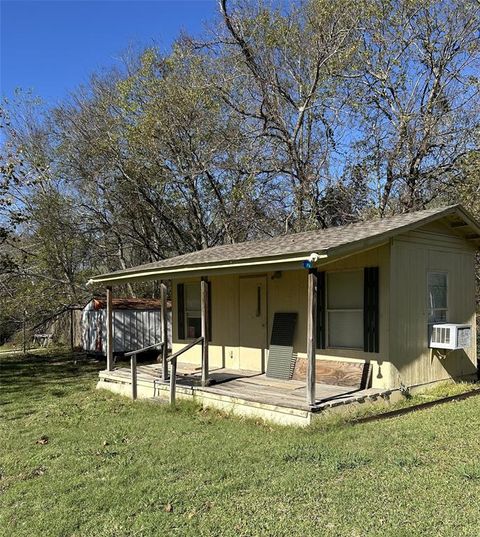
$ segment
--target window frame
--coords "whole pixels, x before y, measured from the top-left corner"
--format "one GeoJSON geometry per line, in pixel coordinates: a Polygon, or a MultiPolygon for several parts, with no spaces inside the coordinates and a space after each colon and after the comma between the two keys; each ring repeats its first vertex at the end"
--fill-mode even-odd
{"type": "Polygon", "coordinates": [[[364,352],[365,337],[364,332],[364,310],[365,306],[364,301],[364,268],[353,268],[351,269],[347,269],[332,271],[326,271],[324,300],[325,318],[325,328],[326,350],[346,350],[360,352],[364,352]],[[361,274],[362,290],[362,307],[358,308],[329,308],[329,277],[331,274],[346,273],[354,273],[356,272],[361,274]],[[361,313],[361,323],[362,341],[361,345],[357,347],[347,346],[333,346],[330,342],[330,312],[345,313],[361,313]]]}
{"type": "Polygon", "coordinates": [[[449,301],[449,296],[450,278],[449,271],[445,270],[427,270],[426,281],[426,301],[427,309],[426,307],[427,325],[432,326],[435,324],[443,324],[448,323],[449,301]],[[444,275],[446,280],[446,307],[442,308],[433,308],[430,306],[429,277],[432,274],[437,274],[444,275]],[[445,311],[445,320],[438,321],[436,320],[430,321],[430,314],[431,310],[432,312],[439,311],[445,311]]]}
{"type": "Polygon", "coordinates": [[[196,318],[200,319],[200,333],[201,331],[201,290],[200,283],[194,282],[185,282],[184,285],[184,306],[182,314],[184,319],[185,333],[185,337],[184,341],[192,341],[197,338],[201,336],[201,332],[198,336],[189,337],[188,330],[188,321],[189,313],[191,318],[196,318]],[[194,288],[198,287],[198,291],[200,300],[200,310],[189,310],[187,306],[188,298],[187,300],[188,293],[187,288],[194,288]],[[198,318],[196,315],[192,315],[192,313],[198,313],[198,318]]]}

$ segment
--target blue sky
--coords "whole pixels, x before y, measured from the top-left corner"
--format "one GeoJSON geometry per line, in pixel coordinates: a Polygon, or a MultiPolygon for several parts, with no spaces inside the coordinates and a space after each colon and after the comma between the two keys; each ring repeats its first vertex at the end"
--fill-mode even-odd
{"type": "Polygon", "coordinates": [[[77,86],[87,80],[90,73],[119,63],[121,54],[130,46],[139,48],[148,45],[155,45],[166,50],[182,30],[194,34],[201,31],[204,23],[212,20],[217,8],[215,0],[103,0],[60,0],[52,1],[0,0],[0,46],[0,90],[3,97],[11,97],[17,87],[29,90],[50,104],[55,104],[77,86]]]}

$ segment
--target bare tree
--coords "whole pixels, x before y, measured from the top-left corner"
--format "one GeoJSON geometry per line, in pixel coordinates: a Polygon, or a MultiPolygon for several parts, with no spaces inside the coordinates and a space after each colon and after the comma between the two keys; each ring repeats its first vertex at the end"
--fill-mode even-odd
{"type": "Polygon", "coordinates": [[[351,2],[330,2],[314,0],[291,6],[289,10],[261,3],[237,3],[233,7],[228,0],[219,0],[223,27],[211,48],[223,59],[224,67],[219,83],[222,97],[238,115],[243,124],[247,136],[257,143],[263,144],[266,168],[274,168],[278,176],[286,180],[281,182],[286,204],[286,223],[288,228],[299,229],[327,225],[329,207],[321,200],[326,190],[330,190],[338,178],[335,168],[334,156],[346,95],[339,87],[346,82],[343,75],[354,54],[354,42],[358,32],[358,15],[361,9],[352,7],[351,2]]]}
{"type": "Polygon", "coordinates": [[[469,1],[453,2],[448,0],[415,2],[380,0],[371,4],[372,14],[366,21],[362,38],[363,56],[361,76],[358,80],[356,101],[361,135],[358,139],[356,159],[363,163],[377,197],[376,204],[381,215],[394,210],[413,210],[423,208],[444,191],[445,187],[462,179],[461,160],[476,145],[475,134],[479,126],[479,88],[478,81],[480,44],[478,29],[480,20],[478,3],[469,1]]]}

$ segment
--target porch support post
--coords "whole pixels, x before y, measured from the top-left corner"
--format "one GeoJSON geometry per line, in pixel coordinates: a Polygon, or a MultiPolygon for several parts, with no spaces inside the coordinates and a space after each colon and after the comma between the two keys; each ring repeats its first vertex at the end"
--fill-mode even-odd
{"type": "Polygon", "coordinates": [[[169,400],[171,405],[175,407],[176,401],[176,381],[177,361],[177,357],[173,358],[173,359],[171,363],[170,384],[170,389],[169,400]]]}
{"type": "Polygon", "coordinates": [[[316,395],[315,392],[316,368],[316,335],[317,313],[317,273],[315,269],[309,269],[308,278],[308,300],[307,323],[307,403],[311,406],[315,404],[316,395]]]}
{"type": "Polygon", "coordinates": [[[168,363],[167,359],[168,349],[168,331],[167,308],[167,288],[163,280],[160,285],[161,303],[161,338],[163,343],[162,348],[162,381],[166,383],[168,376],[168,363]]]}
{"type": "Polygon", "coordinates": [[[201,334],[203,338],[202,347],[202,386],[207,386],[208,382],[209,360],[209,314],[208,307],[209,303],[208,292],[208,280],[206,277],[202,277],[201,282],[201,334]]]}
{"type": "Polygon", "coordinates": [[[134,354],[131,357],[131,388],[132,390],[131,394],[132,400],[136,400],[137,398],[137,356],[138,355],[134,354]]]}
{"type": "Polygon", "coordinates": [[[112,295],[112,287],[107,285],[106,291],[107,289],[106,320],[106,348],[107,366],[107,370],[109,371],[113,370],[113,318],[112,295]]]}

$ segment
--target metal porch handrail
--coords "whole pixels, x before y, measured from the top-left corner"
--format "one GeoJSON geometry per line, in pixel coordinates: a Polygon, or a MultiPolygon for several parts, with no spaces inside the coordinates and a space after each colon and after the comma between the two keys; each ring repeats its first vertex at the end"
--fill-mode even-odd
{"type": "Polygon", "coordinates": [[[176,397],[176,380],[177,360],[178,356],[179,356],[194,346],[201,342],[203,345],[205,337],[201,336],[194,340],[175,353],[168,357],[166,361],[171,362],[170,383],[170,403],[173,407],[175,405],[176,397]]]}
{"type": "Polygon", "coordinates": [[[129,357],[138,354],[147,350],[152,349],[158,347],[163,347],[164,343],[163,341],[158,343],[151,345],[132,351],[125,353],[124,354],[125,357],[129,357]]]}
{"type": "Polygon", "coordinates": [[[201,342],[203,342],[204,338],[205,337],[201,336],[191,342],[175,353],[171,355],[167,358],[167,361],[171,362],[172,361],[185,352],[197,344],[201,342]]]}
{"type": "MultiPolygon", "coordinates": [[[[175,405],[176,395],[176,381],[177,359],[179,356],[194,346],[200,343],[204,344],[205,338],[201,335],[178,351],[174,353],[167,358],[167,362],[171,362],[170,383],[170,404],[175,405]]],[[[125,357],[131,357],[131,373],[132,395],[132,399],[137,399],[137,363],[136,359],[137,355],[143,351],[159,347],[162,348],[165,342],[161,342],[156,344],[152,345],[133,351],[124,354],[125,357]]],[[[154,384],[155,387],[156,378],[154,384]]]]}
{"type": "Polygon", "coordinates": [[[134,401],[137,397],[137,354],[138,354],[147,350],[159,347],[162,348],[165,343],[163,341],[158,343],[141,348],[124,354],[125,357],[130,357],[131,367],[131,378],[132,398],[134,401]]]}

